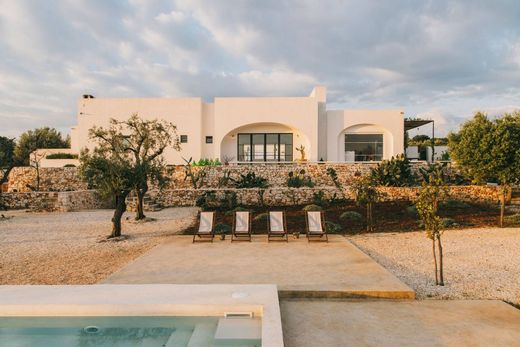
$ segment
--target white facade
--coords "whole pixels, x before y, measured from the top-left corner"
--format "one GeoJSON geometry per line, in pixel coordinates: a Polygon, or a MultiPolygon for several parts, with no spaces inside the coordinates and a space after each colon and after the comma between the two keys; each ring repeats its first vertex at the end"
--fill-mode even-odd
{"type": "Polygon", "coordinates": [[[170,149],[165,152],[166,161],[171,164],[183,164],[182,157],[197,160],[203,158],[231,159],[235,161],[291,161],[300,159],[300,153],[295,149],[304,146],[308,161],[329,161],[333,162],[379,160],[403,153],[404,127],[404,116],[402,110],[326,110],[326,88],[318,85],[307,97],[216,97],[213,103],[204,103],[201,98],[83,98],[78,101],[78,123],[71,131],[71,150],[78,154],[83,147],[91,148],[96,145],[88,138],[88,132],[94,125],[108,127],[110,118],[122,120],[135,113],[146,119],[163,119],[177,125],[178,134],[188,141],[181,143],[181,153],[170,149]]]}

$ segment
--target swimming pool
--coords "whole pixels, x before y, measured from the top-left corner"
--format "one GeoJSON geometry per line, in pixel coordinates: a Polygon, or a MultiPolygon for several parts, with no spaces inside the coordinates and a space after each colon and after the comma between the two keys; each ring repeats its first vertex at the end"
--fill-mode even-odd
{"type": "Polygon", "coordinates": [[[261,320],[257,318],[191,317],[164,317],[152,316],[110,317],[0,317],[0,346],[19,347],[25,346],[44,347],[52,346],[56,347],[119,346],[181,347],[192,346],[239,346],[257,347],[261,346],[261,320]],[[229,335],[225,332],[234,327],[241,330],[242,336],[229,335]]]}
{"type": "Polygon", "coordinates": [[[187,285],[154,284],[150,285],[136,285],[0,286],[0,346],[60,346],[130,346],[185,347],[242,346],[283,347],[283,338],[277,288],[273,285],[187,285]]]}

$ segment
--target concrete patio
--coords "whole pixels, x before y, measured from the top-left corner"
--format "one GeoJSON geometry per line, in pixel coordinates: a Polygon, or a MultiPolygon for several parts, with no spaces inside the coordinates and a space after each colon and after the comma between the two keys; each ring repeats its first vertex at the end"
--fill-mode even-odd
{"type": "Polygon", "coordinates": [[[178,284],[277,284],[281,297],[359,297],[415,299],[415,292],[361,251],[342,236],[332,234],[328,243],[320,242],[308,243],[304,237],[297,239],[291,238],[288,243],[282,242],[274,242],[268,243],[265,236],[253,236],[253,242],[233,242],[216,240],[212,243],[192,243],[192,236],[177,236],[170,242],[161,244],[107,278],[103,283],[132,284],[167,283],[178,284]]]}
{"type": "Polygon", "coordinates": [[[285,347],[344,346],[420,346],[424,347],[437,346],[520,346],[520,311],[500,301],[494,300],[457,300],[451,301],[429,300],[416,301],[370,300],[281,300],[281,310],[285,347]]]}

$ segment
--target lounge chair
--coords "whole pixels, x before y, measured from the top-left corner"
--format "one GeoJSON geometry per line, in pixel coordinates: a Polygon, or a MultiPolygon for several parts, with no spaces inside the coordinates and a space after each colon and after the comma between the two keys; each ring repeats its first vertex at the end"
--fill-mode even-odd
{"type": "Polygon", "coordinates": [[[231,237],[231,241],[251,241],[251,215],[249,211],[235,211],[234,216],[231,237]]]}
{"type": "Polygon", "coordinates": [[[288,242],[288,232],[285,213],[282,211],[270,211],[268,218],[268,242],[272,240],[283,241],[288,242]]]}
{"type": "Polygon", "coordinates": [[[328,242],[328,237],[325,226],[325,222],[324,213],[321,211],[306,211],[306,232],[308,241],[324,241],[328,242]]]}
{"type": "Polygon", "coordinates": [[[194,234],[193,238],[193,242],[197,242],[204,241],[212,242],[215,234],[214,228],[215,222],[215,212],[200,212],[199,217],[199,226],[198,231],[194,234]]]}

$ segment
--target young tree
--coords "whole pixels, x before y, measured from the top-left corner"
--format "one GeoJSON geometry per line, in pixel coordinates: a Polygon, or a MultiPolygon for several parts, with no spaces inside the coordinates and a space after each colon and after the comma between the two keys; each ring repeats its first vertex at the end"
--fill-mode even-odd
{"type": "Polygon", "coordinates": [[[378,191],[373,181],[369,175],[364,177],[360,177],[355,179],[351,185],[350,188],[354,196],[355,201],[359,205],[366,205],[366,219],[367,231],[373,231],[373,205],[378,202],[383,198],[384,194],[378,191]]]}
{"type": "Polygon", "coordinates": [[[415,203],[419,216],[423,222],[427,237],[432,240],[432,247],[435,271],[435,279],[436,285],[444,286],[443,265],[443,250],[441,241],[441,237],[443,232],[442,227],[443,227],[442,220],[438,214],[438,209],[439,203],[444,197],[446,193],[444,179],[445,175],[442,166],[438,166],[429,173],[427,178],[423,180],[421,188],[417,199],[415,203]],[[437,261],[437,248],[438,250],[439,264],[437,261]]]}
{"type": "Polygon", "coordinates": [[[15,148],[14,155],[21,165],[30,165],[30,154],[34,152],[36,149],[43,148],[66,148],[70,146],[70,143],[62,137],[61,133],[53,128],[45,127],[43,128],[39,128],[25,132],[19,137],[18,142],[15,148]]]}
{"type": "MultiPolygon", "coordinates": [[[[169,122],[156,120],[143,120],[135,113],[126,121],[118,121],[112,120],[111,127],[113,134],[125,134],[125,151],[127,151],[133,156],[135,173],[136,177],[134,189],[138,200],[136,212],[136,220],[140,220],[145,218],[143,206],[144,197],[149,188],[148,183],[155,183],[159,188],[163,188],[167,182],[167,178],[164,174],[166,167],[163,157],[164,150],[170,146],[179,152],[180,148],[180,142],[177,133],[176,126],[169,122]]],[[[103,136],[107,136],[106,132],[103,136]]]]}
{"type": "Polygon", "coordinates": [[[520,183],[520,112],[506,114],[499,118],[491,120],[484,114],[479,112],[475,114],[473,119],[463,124],[459,132],[450,134],[448,146],[450,155],[462,172],[476,183],[495,182],[499,183],[501,187],[501,193],[500,226],[503,227],[506,200],[511,191],[512,185],[520,183]]]}

